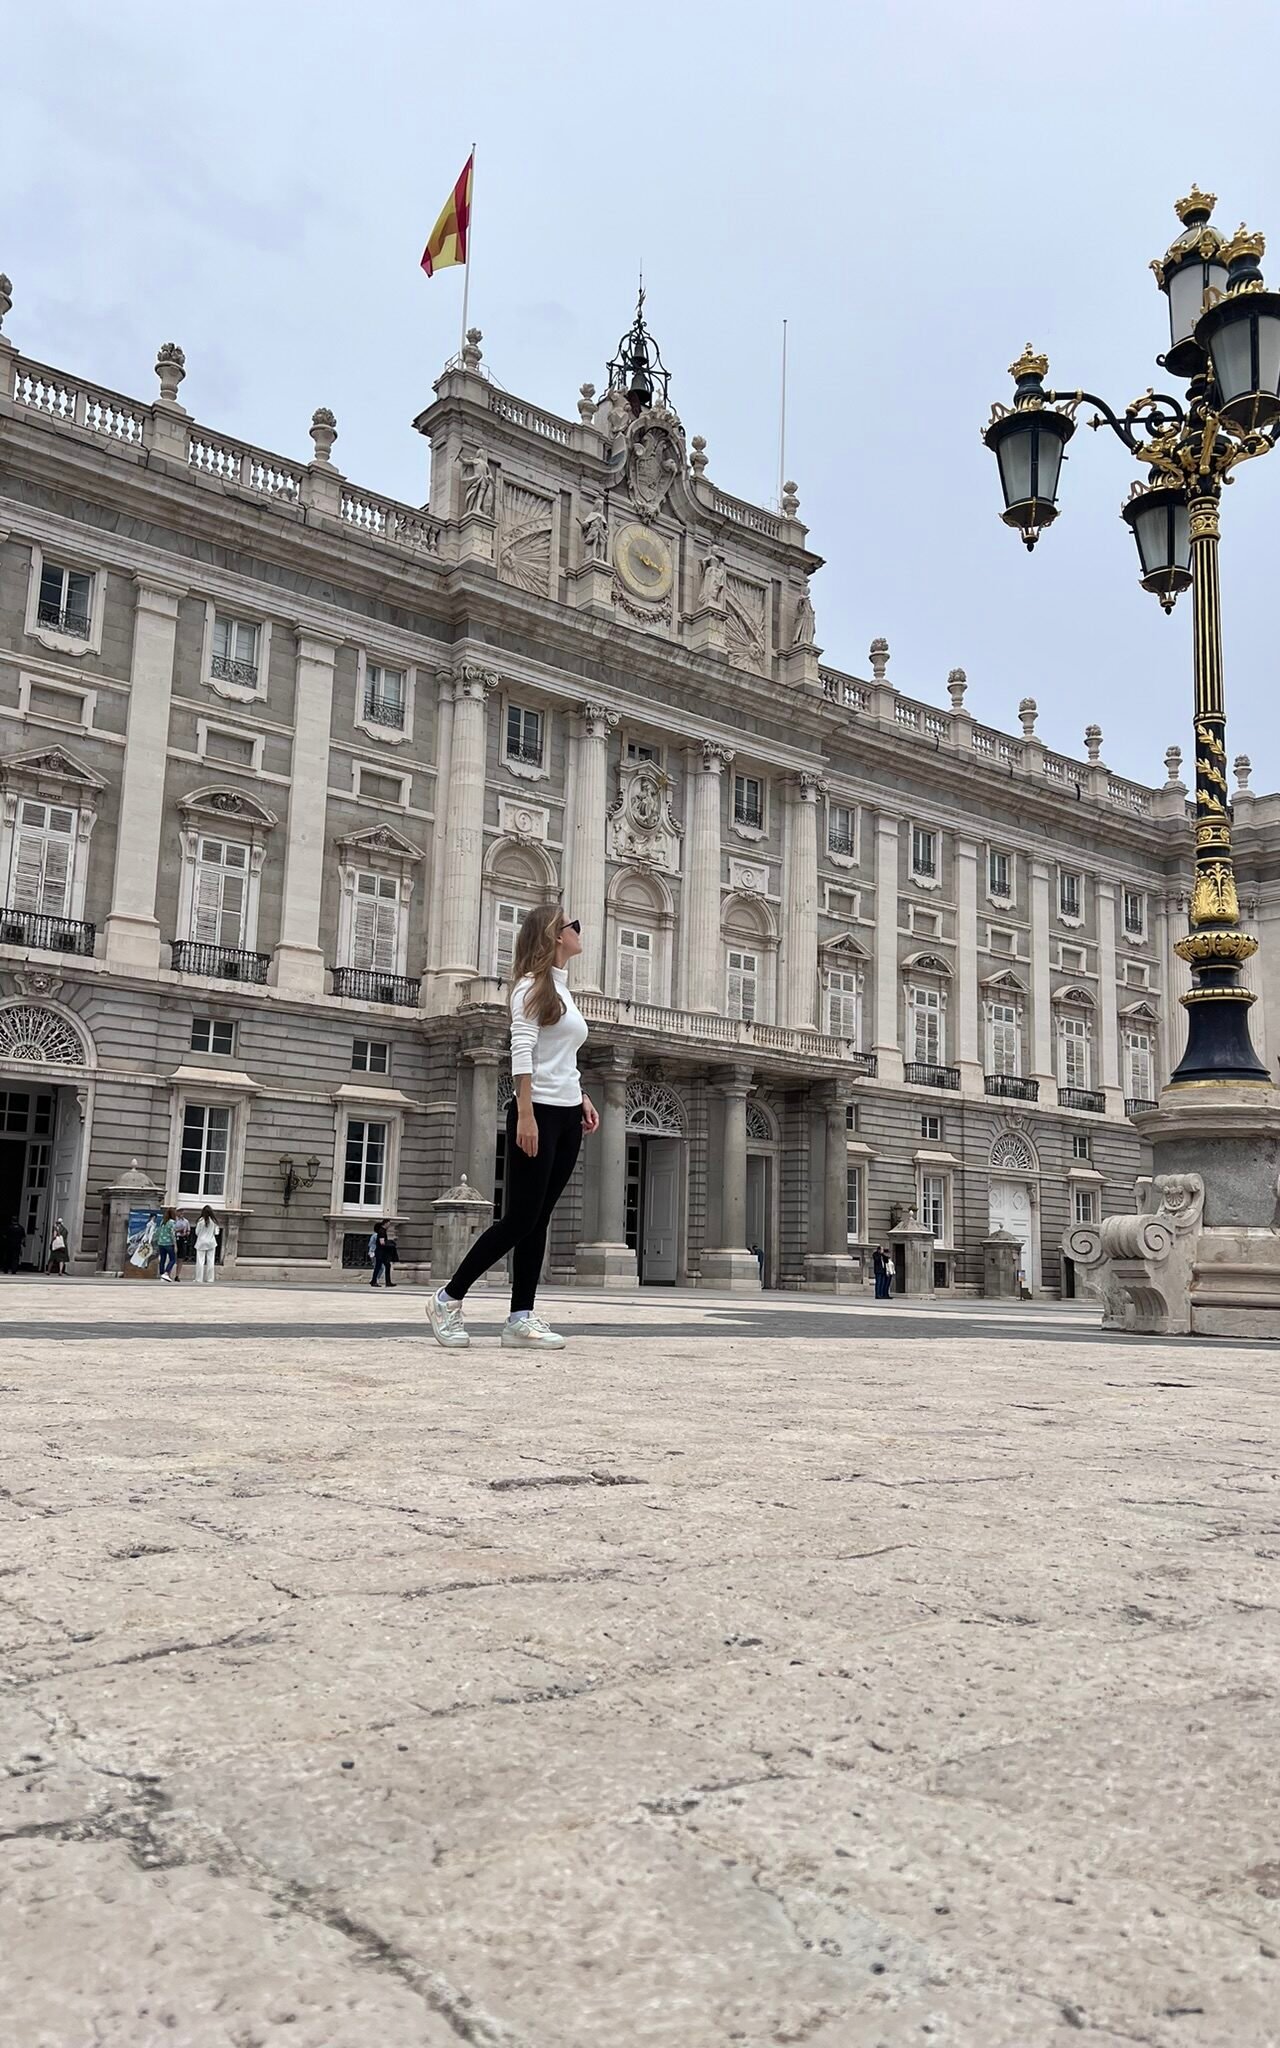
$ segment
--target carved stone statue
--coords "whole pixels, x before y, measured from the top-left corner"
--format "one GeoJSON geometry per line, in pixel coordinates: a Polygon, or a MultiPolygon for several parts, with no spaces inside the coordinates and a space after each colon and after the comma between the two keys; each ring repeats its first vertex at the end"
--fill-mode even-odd
{"type": "Polygon", "coordinates": [[[607,547],[607,523],[599,503],[587,500],[579,519],[584,558],[587,562],[600,562],[605,559],[607,547]]]}
{"type": "Polygon", "coordinates": [[[723,612],[726,599],[726,570],[723,556],[714,549],[700,559],[699,609],[714,612],[723,612]]]}
{"type": "Polygon", "coordinates": [[[495,491],[494,480],[488,459],[478,448],[464,448],[456,459],[463,478],[464,514],[480,514],[487,517],[493,517],[495,491]]]}
{"type": "Polygon", "coordinates": [[[797,648],[810,648],[814,645],[816,626],[814,609],[806,585],[798,597],[795,608],[792,645],[797,648]]]}

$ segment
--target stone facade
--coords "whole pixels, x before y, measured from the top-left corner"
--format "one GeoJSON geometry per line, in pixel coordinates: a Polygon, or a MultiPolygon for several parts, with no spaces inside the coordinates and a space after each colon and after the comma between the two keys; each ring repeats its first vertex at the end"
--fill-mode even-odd
{"type": "MultiPolygon", "coordinates": [[[[182,351],[160,350],[157,399],[138,402],[27,359],[0,333],[0,1211],[21,1210],[34,1263],[62,1212],[81,1270],[104,1258],[103,1197],[136,1162],[169,1199],[225,1215],[224,1259],[249,1271],[327,1271],[360,1261],[372,1219],[395,1215],[408,1269],[429,1270],[433,1201],[462,1180],[494,1194],[506,1095],[503,975],[523,909],[559,894],[585,927],[577,994],[591,1026],[588,1081],[604,1121],[556,1221],[553,1274],[661,1284],[869,1287],[869,1248],[913,1211],[934,1230],[937,1286],[980,1288],[985,1240],[1002,1227],[1020,1239],[1023,1283],[1038,1291],[1072,1284],[1057,1252],[1064,1230],[1132,1210],[1142,1159],[1127,1107],[1153,1099],[1179,1053],[1189,831],[1176,750],[1161,788],[1113,777],[1091,726],[1080,762],[1047,752],[1025,699],[1016,738],[977,725],[955,670],[944,708],[899,693],[878,640],[863,677],[823,665],[809,583],[820,567],[789,485],[779,513],[725,495],[673,411],[584,390],[573,420],[540,411],[489,382],[475,336],[415,424],[430,445],[429,502],[412,508],[354,487],[333,463],[334,416],[316,412],[309,461],[268,454],[199,425],[181,404],[182,351]]],[[[1280,1015],[1280,797],[1254,796],[1242,762],[1236,800],[1238,874],[1257,930],[1255,1043],[1280,1015]]]]}

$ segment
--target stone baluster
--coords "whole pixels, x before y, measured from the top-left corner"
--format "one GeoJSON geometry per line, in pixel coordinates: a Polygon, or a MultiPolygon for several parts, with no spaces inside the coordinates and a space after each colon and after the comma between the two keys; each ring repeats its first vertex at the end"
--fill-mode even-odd
{"type": "Polygon", "coordinates": [[[713,1080],[715,1093],[720,1097],[722,1110],[721,1144],[718,1165],[720,1184],[720,1246],[703,1252],[700,1276],[704,1284],[735,1292],[758,1292],[761,1284],[756,1256],[746,1247],[747,1098],[751,1090],[753,1076],[750,1068],[733,1067],[717,1071],[713,1080]]]}
{"type": "Polygon", "coordinates": [[[111,909],[105,924],[105,955],[108,965],[121,971],[155,973],[160,966],[160,932],[155,913],[156,886],[160,871],[166,766],[178,607],[185,590],[151,577],[135,577],[135,613],[129,699],[111,909]]]}
{"type": "Polygon", "coordinates": [[[899,818],[880,812],[876,821],[875,986],[875,1050],[880,1081],[901,1082],[903,1075],[903,1054],[899,1033],[898,905],[899,901],[899,818]]]}
{"type": "Polygon", "coordinates": [[[576,1268],[579,1279],[592,1285],[631,1286],[638,1284],[637,1259],[625,1240],[627,1129],[627,1091],[631,1062],[630,1053],[614,1052],[605,1054],[587,1084],[601,1119],[599,1134],[589,1141],[588,1172],[594,1167],[596,1183],[596,1240],[577,1247],[576,1268]]]}
{"type": "Polygon", "coordinates": [[[690,771],[693,787],[689,841],[685,943],[685,1007],[693,1011],[720,1013],[723,1009],[723,972],[721,932],[721,776],[733,759],[733,750],[717,742],[707,741],[692,755],[690,771]]]}
{"type": "Polygon", "coordinates": [[[818,885],[817,817],[824,786],[815,774],[801,773],[789,791],[788,830],[784,863],[784,883],[786,910],[781,961],[780,1011],[783,1024],[811,1030],[817,1026],[818,978],[818,934],[817,911],[818,885]]]}
{"type": "Polygon", "coordinates": [[[605,864],[608,751],[610,736],[618,724],[618,713],[596,702],[580,706],[574,752],[572,804],[573,817],[567,914],[582,921],[582,952],[570,964],[570,984],[578,990],[601,991],[604,985],[605,864]]]}
{"type": "Polygon", "coordinates": [[[273,958],[272,979],[276,985],[298,993],[320,994],[324,988],[325,960],[320,944],[320,918],[326,847],[327,797],[336,642],[298,627],[293,747],[280,938],[273,958]]]}
{"type": "Polygon", "coordinates": [[[482,876],[487,716],[487,698],[498,682],[495,674],[467,663],[458,672],[454,683],[442,888],[440,976],[447,990],[441,1007],[451,1007],[462,984],[476,975],[479,967],[479,934],[482,876]]]}

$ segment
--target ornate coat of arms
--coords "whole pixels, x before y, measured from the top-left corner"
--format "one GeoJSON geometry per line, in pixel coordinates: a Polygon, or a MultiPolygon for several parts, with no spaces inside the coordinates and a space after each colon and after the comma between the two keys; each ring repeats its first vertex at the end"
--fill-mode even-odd
{"type": "Polygon", "coordinates": [[[643,515],[650,518],[659,510],[676,478],[685,472],[685,449],[683,429],[676,414],[663,404],[657,404],[642,412],[627,428],[626,465],[627,488],[634,504],[643,515]]]}
{"type": "Polygon", "coordinates": [[[619,793],[608,814],[608,858],[634,866],[656,868],[671,872],[679,871],[680,832],[670,808],[671,781],[655,763],[623,764],[619,771],[619,793]]]}

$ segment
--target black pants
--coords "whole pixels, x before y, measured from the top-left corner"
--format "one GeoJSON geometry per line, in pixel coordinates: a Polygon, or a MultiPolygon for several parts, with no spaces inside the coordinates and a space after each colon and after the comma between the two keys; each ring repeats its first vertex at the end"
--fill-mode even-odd
{"type": "Polygon", "coordinates": [[[531,1159],[516,1143],[517,1108],[514,1099],[507,1105],[504,1215],[479,1237],[444,1289],[453,1300],[462,1300],[470,1288],[509,1251],[512,1255],[511,1313],[533,1309],[551,1215],[576,1165],[582,1137],[582,1106],[533,1105],[539,1137],[538,1153],[531,1159]]]}
{"type": "Polygon", "coordinates": [[[382,1253],[375,1251],[371,1285],[376,1287],[380,1275],[384,1278],[386,1286],[391,1286],[395,1284],[392,1279],[393,1261],[382,1253]]]}

